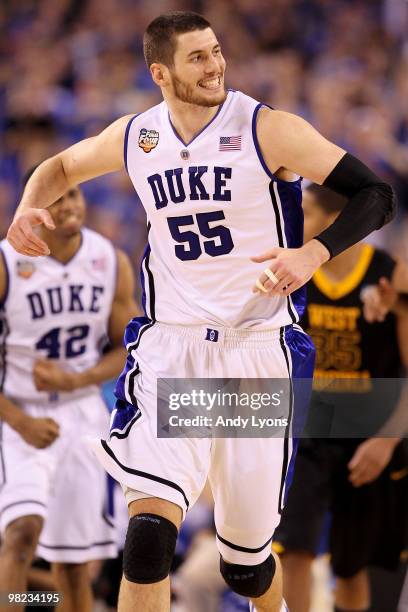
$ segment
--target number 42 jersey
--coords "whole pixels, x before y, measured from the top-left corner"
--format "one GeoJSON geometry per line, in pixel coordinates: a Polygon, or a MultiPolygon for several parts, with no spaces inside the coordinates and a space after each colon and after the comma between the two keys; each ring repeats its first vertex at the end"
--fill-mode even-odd
{"type": "Polygon", "coordinates": [[[19,254],[5,241],[0,242],[0,247],[7,273],[7,286],[1,310],[1,391],[9,398],[19,402],[60,401],[89,393],[90,388],[79,389],[73,393],[50,393],[37,391],[33,379],[33,366],[38,359],[51,359],[67,371],[79,372],[96,365],[107,340],[108,324],[116,281],[116,255],[112,244],[96,232],[83,228],[80,249],[65,265],[50,257],[29,258],[19,254]]]}
{"type": "Polygon", "coordinates": [[[210,122],[188,143],[184,143],[174,128],[165,102],[131,119],[127,127],[125,138],[125,163],[131,179],[147,213],[149,232],[149,244],[142,265],[142,275],[146,315],[153,320],[176,325],[217,325],[231,328],[272,329],[297,321],[304,307],[304,289],[299,290],[289,297],[268,297],[253,294],[251,289],[267,264],[252,263],[251,258],[274,247],[300,247],[303,241],[303,221],[300,180],[289,182],[280,180],[271,173],[263,160],[256,136],[256,123],[261,104],[240,92],[229,91],[226,99],[210,122]]]}

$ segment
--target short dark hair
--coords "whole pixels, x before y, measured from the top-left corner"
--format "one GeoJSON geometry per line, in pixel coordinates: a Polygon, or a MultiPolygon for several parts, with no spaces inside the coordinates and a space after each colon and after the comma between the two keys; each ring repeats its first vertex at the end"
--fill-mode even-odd
{"type": "Polygon", "coordinates": [[[305,189],[313,195],[318,206],[323,209],[324,212],[328,214],[336,213],[342,211],[347,202],[347,198],[339,194],[324,186],[312,183],[305,189]]]}
{"type": "Polygon", "coordinates": [[[210,23],[202,16],[196,13],[187,11],[173,11],[161,15],[154,19],[148,26],[144,34],[143,41],[143,48],[145,60],[148,68],[155,62],[161,63],[167,66],[172,66],[176,47],[175,35],[205,29],[211,27],[210,23]]]}

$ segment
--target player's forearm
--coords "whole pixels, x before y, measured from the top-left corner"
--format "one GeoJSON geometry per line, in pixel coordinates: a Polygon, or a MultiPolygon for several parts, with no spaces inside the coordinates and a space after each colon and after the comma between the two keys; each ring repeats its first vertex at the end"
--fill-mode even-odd
{"type": "Polygon", "coordinates": [[[325,180],[323,184],[334,191],[347,197],[348,201],[345,207],[333,223],[315,238],[323,243],[333,257],[360,241],[373,231],[379,229],[394,218],[396,207],[394,195],[391,186],[384,182],[360,161],[349,154],[346,154],[325,180]]]}
{"type": "Polygon", "coordinates": [[[8,424],[14,430],[18,431],[21,424],[25,416],[25,414],[22,409],[17,406],[9,400],[2,394],[0,394],[0,419],[8,424]]]}
{"type": "Polygon", "coordinates": [[[26,186],[20,203],[16,211],[15,218],[19,217],[24,211],[30,208],[47,208],[61,197],[67,190],[70,186],[64,171],[64,167],[61,159],[58,155],[45,161],[37,168],[28,181],[26,186]]]}
{"type": "Polygon", "coordinates": [[[312,239],[303,245],[302,249],[305,255],[307,255],[310,260],[316,268],[321,266],[324,263],[329,260],[330,256],[330,252],[320,241],[315,239],[312,239]]]}
{"type": "Polygon", "coordinates": [[[72,374],[73,389],[83,388],[92,385],[99,385],[118,376],[123,369],[126,357],[126,351],[124,347],[120,346],[114,348],[104,355],[98,363],[93,367],[80,373],[72,374]]]}

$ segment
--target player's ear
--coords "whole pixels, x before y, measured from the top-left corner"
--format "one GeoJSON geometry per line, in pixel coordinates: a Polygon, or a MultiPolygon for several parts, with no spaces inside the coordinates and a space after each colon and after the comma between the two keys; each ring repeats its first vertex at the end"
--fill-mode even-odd
{"type": "Polygon", "coordinates": [[[168,80],[167,71],[166,67],[162,64],[158,63],[154,63],[150,65],[150,70],[153,81],[160,87],[162,87],[168,84],[168,80]]]}

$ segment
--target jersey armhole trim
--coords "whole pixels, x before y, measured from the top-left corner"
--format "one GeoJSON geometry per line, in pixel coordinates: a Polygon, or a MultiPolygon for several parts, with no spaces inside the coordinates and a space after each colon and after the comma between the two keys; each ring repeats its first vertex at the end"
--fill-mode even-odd
{"type": "MultiPolygon", "coordinates": [[[[118,285],[119,277],[119,265],[118,248],[116,248],[111,242],[111,246],[113,253],[114,262],[113,269],[113,274],[114,274],[112,286],[113,287],[112,292],[111,308],[112,310],[112,305],[115,299],[116,294],[118,285]]],[[[110,314],[109,317],[110,319],[110,314]]]]}
{"type": "Polygon", "coordinates": [[[2,309],[5,305],[8,297],[10,285],[10,275],[8,266],[6,258],[3,250],[0,246],[0,254],[2,258],[4,264],[5,274],[5,287],[4,294],[0,299],[0,309],[2,309]]]}
{"type": "Polygon", "coordinates": [[[124,141],[124,162],[127,173],[128,172],[127,155],[127,149],[129,133],[131,125],[135,118],[136,118],[141,114],[139,113],[135,115],[128,121],[128,122],[126,127],[124,141]]]}
{"type": "Polygon", "coordinates": [[[293,181],[288,181],[281,179],[271,172],[266,163],[261,151],[256,131],[257,119],[258,113],[261,108],[264,107],[274,110],[271,106],[264,103],[258,103],[254,110],[252,120],[252,135],[254,144],[258,158],[264,170],[270,179],[279,183],[286,185],[292,185],[296,186],[302,181],[302,177],[299,177],[293,181]]]}

